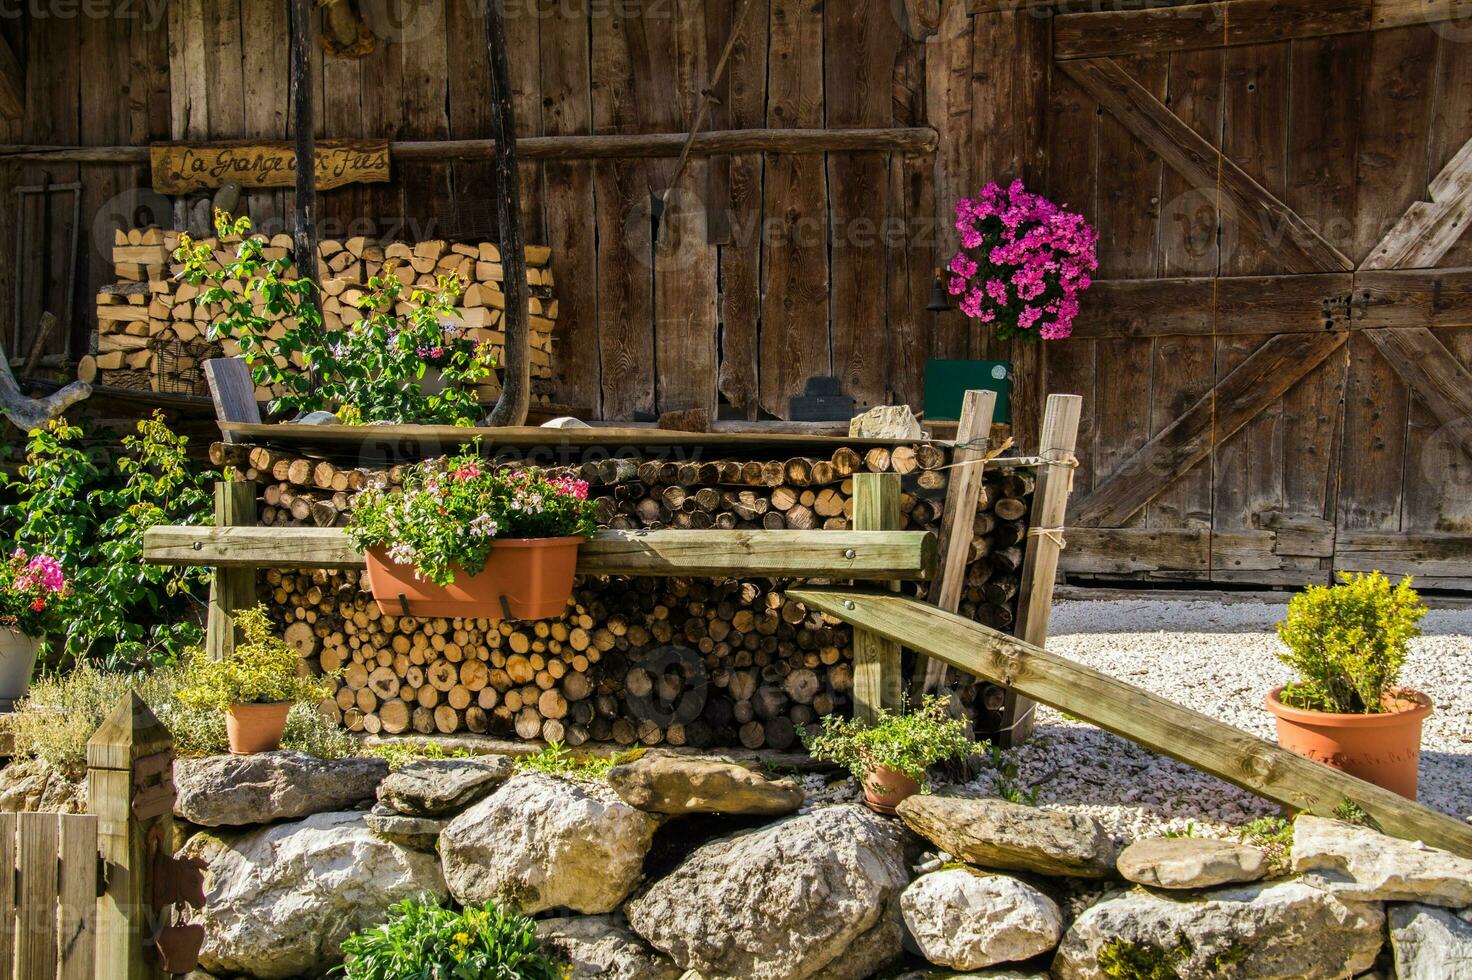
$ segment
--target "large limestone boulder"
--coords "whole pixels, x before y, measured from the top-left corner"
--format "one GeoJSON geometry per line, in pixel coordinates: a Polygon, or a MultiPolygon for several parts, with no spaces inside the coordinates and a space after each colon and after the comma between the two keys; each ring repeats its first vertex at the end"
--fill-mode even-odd
{"type": "Polygon", "coordinates": [[[1304,814],[1294,822],[1293,868],[1312,883],[1344,898],[1360,900],[1403,901],[1451,907],[1472,906],[1472,861],[1423,844],[1397,839],[1360,826],[1304,814]]]}
{"type": "Polygon", "coordinates": [[[389,774],[377,787],[377,797],[380,802],[407,816],[418,817],[438,817],[456,813],[482,799],[513,774],[513,765],[510,759],[501,756],[471,759],[430,759],[411,762],[389,774]]]}
{"type": "Polygon", "coordinates": [[[1265,854],[1258,848],[1228,841],[1196,838],[1154,838],[1135,841],[1119,854],[1117,865],[1120,875],[1127,880],[1152,887],[1187,890],[1260,880],[1267,873],[1268,867],[1265,854]]]}
{"type": "Polygon", "coordinates": [[[602,914],[616,909],[638,882],[658,819],[626,804],[605,788],[580,785],[536,773],[514,776],[496,792],[453,819],[440,835],[439,846],[449,887],[458,901],[469,904],[493,899],[513,903],[528,914],[562,907],[586,914],[602,914]]]}
{"type": "Polygon", "coordinates": [[[584,916],[538,920],[536,930],[544,948],[571,966],[570,980],[677,980],[681,973],[668,958],[648,948],[620,916],[584,916]]]}
{"type": "Polygon", "coordinates": [[[240,756],[226,755],[177,760],[174,771],[177,794],[175,814],[193,824],[210,827],[236,827],[258,825],[316,814],[351,809],[372,802],[377,785],[388,773],[388,764],[384,759],[360,757],[326,761],[298,751],[277,751],[240,756]]]}
{"type": "Polygon", "coordinates": [[[646,753],[637,759],[614,767],[608,774],[609,783],[622,799],[641,810],[670,815],[713,813],[779,816],[794,812],[802,805],[805,795],[800,785],[791,779],[769,779],[744,767],[728,762],[662,753],[646,753]]]}
{"type": "Polygon", "coordinates": [[[16,759],[0,770],[0,812],[47,812],[80,813],[86,810],[87,791],[85,781],[74,780],[61,770],[40,759],[16,759]]]}
{"type": "Polygon", "coordinates": [[[743,980],[856,980],[870,975],[901,955],[901,930],[898,898],[909,881],[908,859],[917,844],[904,828],[851,804],[825,808],[704,845],[625,908],[632,926],[645,940],[671,956],[678,966],[707,978],[739,978],[743,980]]]}
{"type": "Polygon", "coordinates": [[[1092,878],[1112,877],[1115,870],[1115,844],[1099,823],[1086,815],[1051,811],[991,798],[970,798],[917,795],[900,802],[896,812],[916,832],[958,859],[986,868],[1026,871],[1042,874],[1092,878]]]}
{"type": "Polygon", "coordinates": [[[225,839],[210,833],[196,834],[185,846],[184,853],[207,860],[207,907],[198,915],[208,934],[199,965],[209,972],[226,976],[244,975],[265,980],[318,975],[341,960],[340,945],[348,935],[384,921],[392,903],[424,895],[443,902],[447,892],[437,857],[388,843],[369,831],[360,812],[319,813],[298,822],[276,824],[225,839]]]}
{"type": "Polygon", "coordinates": [[[1463,910],[1460,915],[1444,908],[1412,903],[1392,905],[1389,910],[1390,940],[1394,955],[1396,975],[1400,980],[1472,980],[1472,909],[1463,910]]]}
{"type": "Polygon", "coordinates": [[[1383,940],[1384,914],[1377,904],[1348,902],[1296,880],[1269,884],[1253,884],[1184,896],[1140,890],[1112,893],[1082,913],[1067,932],[1051,967],[1055,980],[1091,980],[1103,976],[1150,976],[1209,977],[1218,980],[1329,980],[1358,974],[1372,966],[1383,940]],[[1175,973],[1150,973],[1150,969],[1168,967],[1175,973]]]}
{"type": "Polygon", "coordinates": [[[904,919],[923,956],[930,962],[962,970],[975,970],[1003,963],[1023,961],[1054,949],[1062,933],[1062,916],[1056,903],[1035,888],[1010,876],[988,874],[969,868],[951,868],[924,875],[909,886],[900,897],[904,919]]]}

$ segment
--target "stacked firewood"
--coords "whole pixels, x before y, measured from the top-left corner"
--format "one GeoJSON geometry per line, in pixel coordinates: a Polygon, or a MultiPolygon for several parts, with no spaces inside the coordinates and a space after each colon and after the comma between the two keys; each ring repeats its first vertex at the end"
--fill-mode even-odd
{"type": "MultiPolygon", "coordinates": [[[[98,352],[84,359],[78,371],[84,380],[125,387],[190,394],[207,394],[201,364],[208,357],[238,355],[239,348],[232,340],[211,343],[210,327],[223,313],[218,305],[199,302],[203,287],[177,281],[182,266],[172,260],[179,239],[178,232],[149,228],[116,233],[114,255],[117,283],[103,287],[97,295],[98,352]]],[[[328,240],[319,243],[319,274],[322,285],[322,314],[327,328],[336,329],[362,318],[358,304],[371,278],[394,275],[407,287],[434,287],[441,276],[456,275],[462,286],[452,322],[464,328],[471,339],[488,344],[500,363],[504,363],[504,270],[495,243],[448,243],[442,240],[383,244],[359,236],[342,241],[328,240]]],[[[527,246],[531,375],[534,407],[551,404],[553,336],[558,312],[548,246],[527,246]]],[[[234,259],[239,239],[201,239],[222,265],[234,259]]],[[[289,234],[263,240],[267,259],[289,258],[293,244],[289,234]]],[[[494,402],[501,390],[494,376],[476,392],[483,402],[494,402]]],[[[263,386],[255,394],[263,402],[280,393],[263,386]]],[[[284,320],[271,327],[270,336],[279,337],[287,329],[284,320]]],[[[256,296],[258,310],[265,301],[256,296]]]]}
{"type": "MultiPolygon", "coordinates": [[[[791,747],[797,726],[850,706],[853,680],[851,631],[788,597],[782,581],[584,578],[562,619],[533,623],[421,618],[380,613],[358,573],[270,571],[262,583],[291,640],[325,671],[339,674],[336,708],[349,729],[378,733],[467,731],[566,741],[611,740],[622,743],[791,747]]],[[[860,472],[900,472],[905,478],[901,504],[904,528],[940,530],[949,456],[942,447],[922,444],[857,452],[843,447],[826,458],[697,462],[609,459],[568,468],[591,484],[600,526],[627,529],[689,528],[848,529],[853,515],[853,476],[860,472]]],[[[974,517],[960,613],[1005,631],[1014,621],[1033,482],[1030,468],[1002,468],[987,473],[974,517]]],[[[371,483],[398,484],[403,468],[369,472],[268,450],[218,444],[211,450],[217,465],[233,465],[260,485],[262,524],[321,526],[343,525],[355,491],[371,483]]],[[[926,584],[906,584],[923,597],[926,584]]]]}

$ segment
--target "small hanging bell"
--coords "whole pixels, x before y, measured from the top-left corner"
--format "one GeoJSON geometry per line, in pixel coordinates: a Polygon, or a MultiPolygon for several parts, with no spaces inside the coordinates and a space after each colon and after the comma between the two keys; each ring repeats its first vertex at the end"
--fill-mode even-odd
{"type": "Polygon", "coordinates": [[[934,280],[929,302],[925,309],[930,312],[948,312],[951,308],[949,296],[940,269],[935,269],[934,280]]]}

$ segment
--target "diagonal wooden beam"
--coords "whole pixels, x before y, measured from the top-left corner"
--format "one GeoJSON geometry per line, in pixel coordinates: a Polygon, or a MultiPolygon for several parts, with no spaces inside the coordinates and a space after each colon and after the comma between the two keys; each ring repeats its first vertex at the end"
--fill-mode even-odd
{"type": "Polygon", "coordinates": [[[1472,458],[1472,373],[1444,346],[1430,328],[1372,329],[1363,332],[1420,402],[1426,406],[1468,456],[1472,458]]]}
{"type": "Polygon", "coordinates": [[[23,119],[26,93],[25,72],[9,45],[4,39],[0,37],[0,117],[16,120],[23,119]]]}
{"type": "Polygon", "coordinates": [[[1132,133],[1196,188],[1217,198],[1222,212],[1253,228],[1279,252],[1289,272],[1344,272],[1353,269],[1353,262],[1328,242],[1306,221],[1179,118],[1126,73],[1114,60],[1103,58],[1059,63],[1061,68],[1132,133]]]}
{"type": "Polygon", "coordinates": [[[1347,341],[1347,331],[1323,331],[1316,333],[1279,334],[1268,340],[1194,405],[1136,452],[1082,500],[1072,523],[1083,526],[1119,526],[1224,441],[1279,398],[1347,341]]]}
{"type": "Polygon", "coordinates": [[[1363,270],[1378,270],[1428,268],[1436,265],[1462,236],[1472,218],[1472,140],[1468,140],[1431,182],[1428,189],[1430,201],[1416,201],[1371,251],[1359,267],[1363,270]]]}

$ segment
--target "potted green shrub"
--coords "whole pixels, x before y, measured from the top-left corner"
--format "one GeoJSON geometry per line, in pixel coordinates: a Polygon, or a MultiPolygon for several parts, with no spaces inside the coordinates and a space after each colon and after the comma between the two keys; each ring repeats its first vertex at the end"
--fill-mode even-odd
{"type": "Polygon", "coordinates": [[[494,468],[476,453],[428,461],[406,470],[400,489],[370,488],[358,496],[347,531],[366,557],[370,586],[379,607],[389,614],[531,620],[560,616],[570,598],[579,545],[595,532],[594,510],[585,481],[549,476],[534,468],[494,468]]]}
{"type": "Polygon", "coordinates": [[[322,679],[303,675],[304,665],[297,651],[275,635],[263,605],[235,613],[235,619],[244,637],[228,659],[212,660],[200,649],[191,650],[185,667],[184,682],[175,697],[184,707],[224,711],[230,753],[242,755],[279,749],[290,708],[296,703],[317,704],[332,694],[331,686],[322,679]]]}
{"type": "Polygon", "coordinates": [[[962,721],[949,717],[945,698],[927,697],[913,713],[893,713],[881,710],[873,726],[835,715],[825,716],[816,731],[799,725],[799,735],[812,756],[845,767],[864,788],[865,804],[877,812],[891,816],[901,801],[928,789],[927,772],[934,763],[969,756],[976,750],[962,721]]]}
{"type": "Polygon", "coordinates": [[[490,903],[457,911],[426,900],[404,900],[389,908],[390,920],[374,928],[351,935],[342,944],[344,963],[334,971],[351,980],[398,980],[402,978],[500,978],[520,980],[562,980],[572,974],[542,947],[533,920],[490,903]]]}
{"type": "Polygon", "coordinates": [[[1278,625],[1278,634],[1286,649],[1278,657],[1298,673],[1299,679],[1269,692],[1266,707],[1276,716],[1279,745],[1415,800],[1422,724],[1433,708],[1425,694],[1396,685],[1412,639],[1421,634],[1417,624],[1427,611],[1407,577],[1394,587],[1379,571],[1364,575],[1342,574],[1338,586],[1311,586],[1291,599],[1286,619],[1278,625]]]}
{"type": "Polygon", "coordinates": [[[26,696],[39,651],[59,602],[69,594],[66,577],[59,563],[48,555],[31,556],[18,548],[8,558],[0,559],[0,701],[14,702],[26,696]]]}

